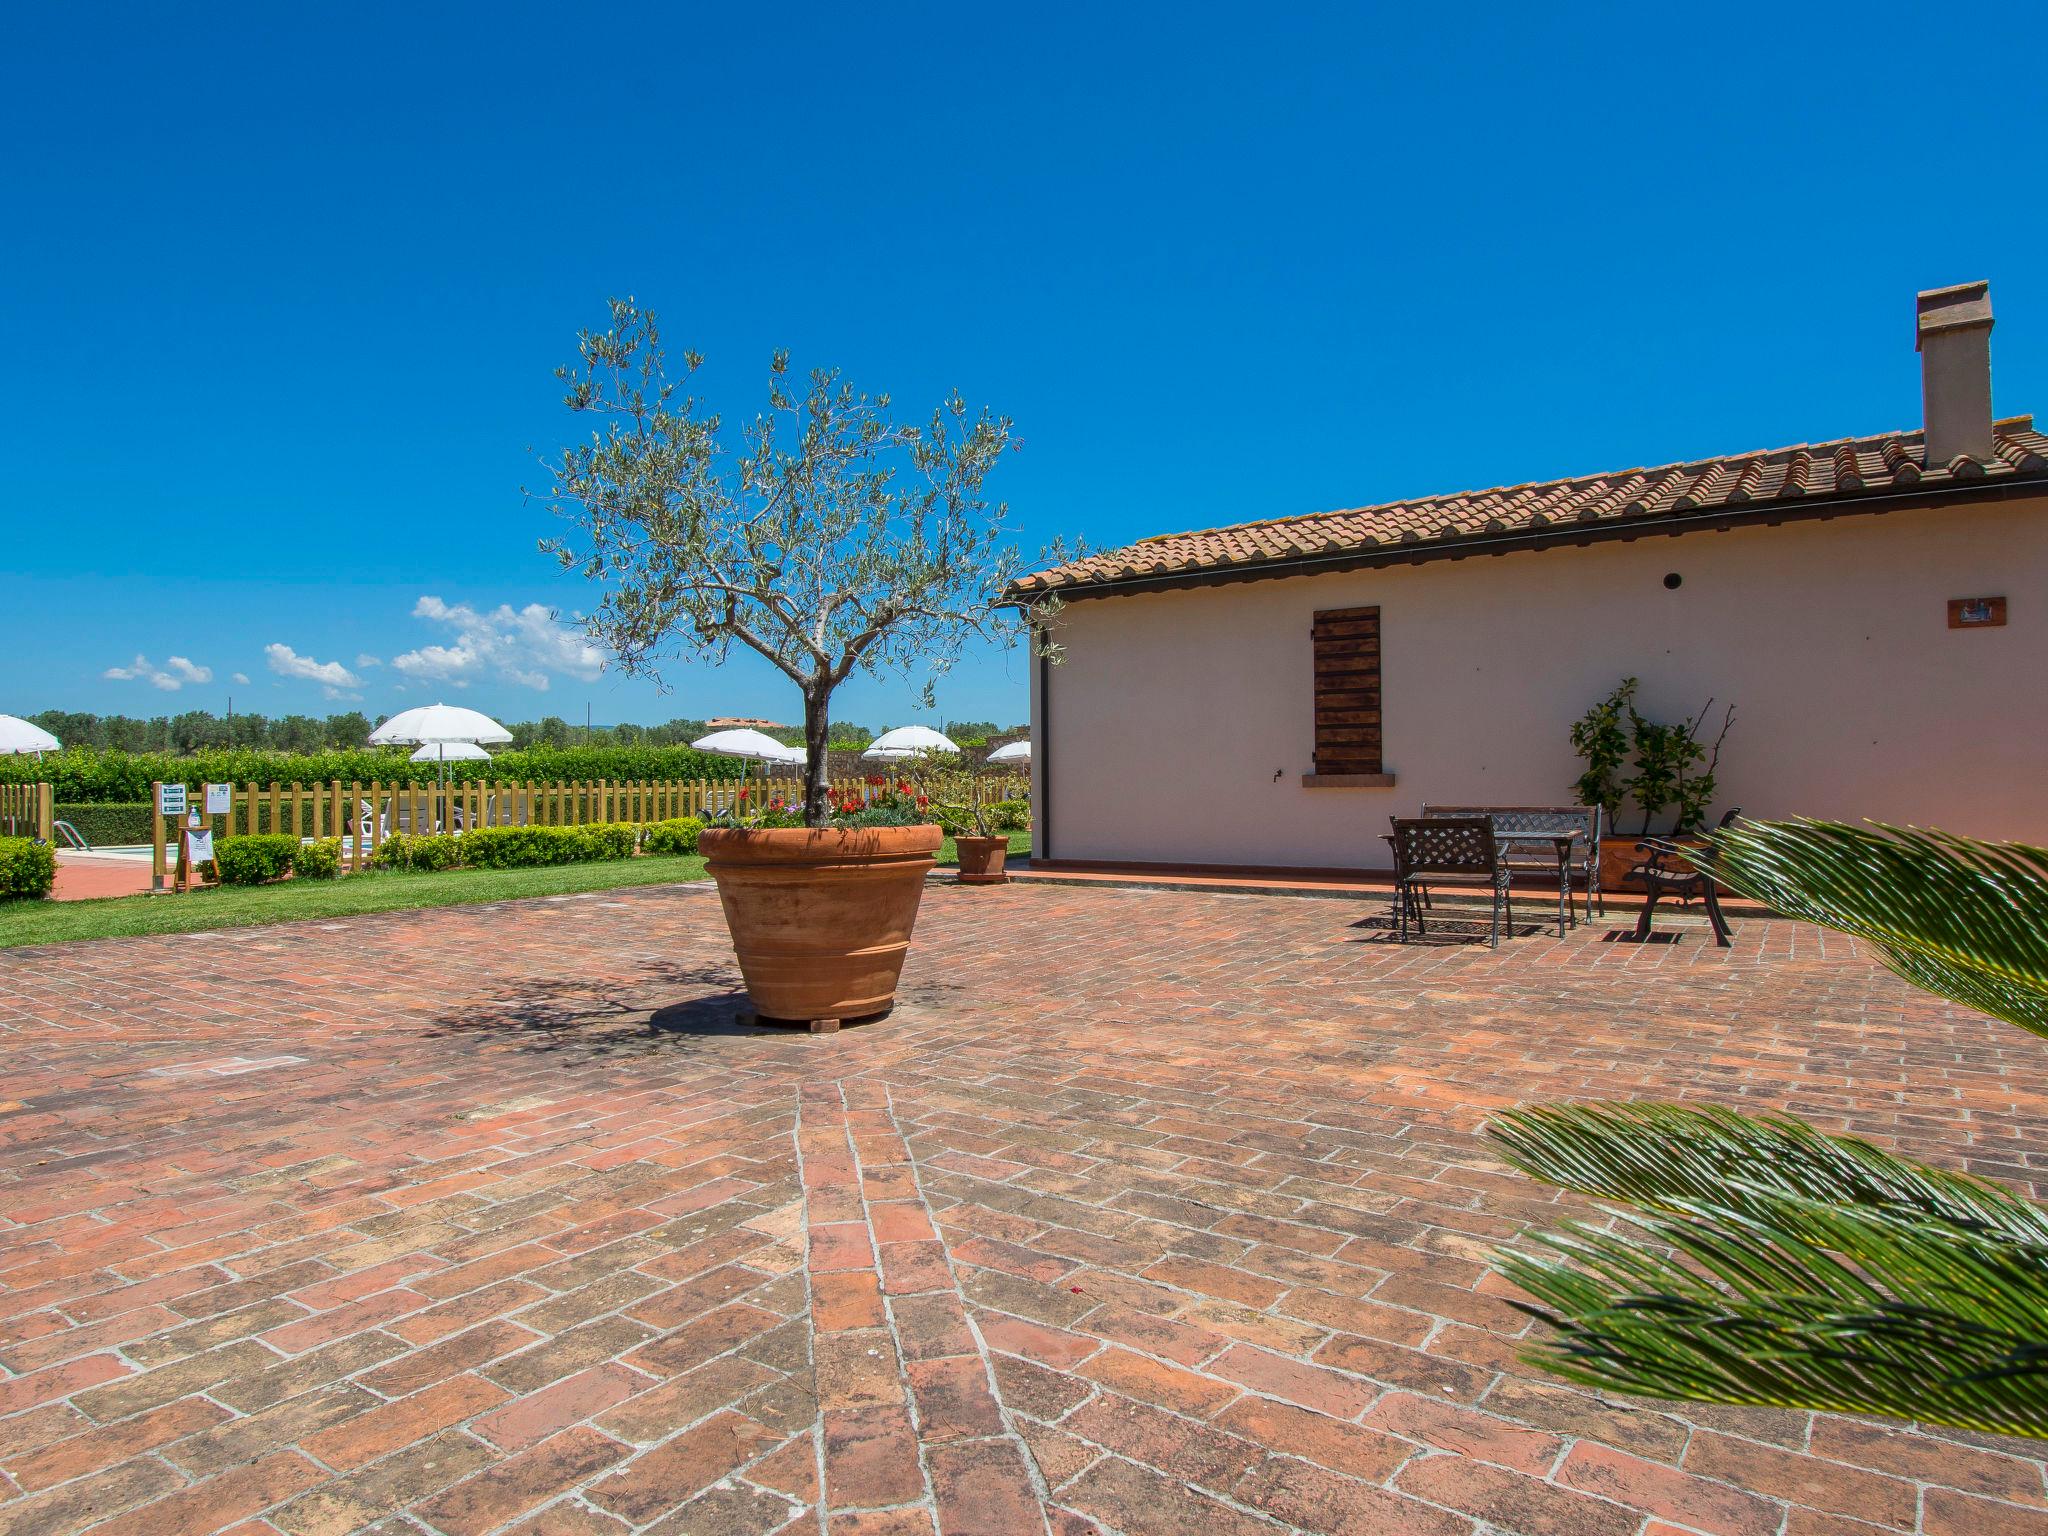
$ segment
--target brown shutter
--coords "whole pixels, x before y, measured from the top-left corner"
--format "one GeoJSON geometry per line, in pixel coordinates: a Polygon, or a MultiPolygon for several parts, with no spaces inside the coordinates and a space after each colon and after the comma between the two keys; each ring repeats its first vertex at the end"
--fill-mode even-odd
{"type": "Polygon", "coordinates": [[[1375,606],[1315,612],[1312,630],[1315,700],[1314,725],[1314,762],[1317,775],[1378,774],[1382,772],[1381,664],[1379,608],[1375,606]]]}

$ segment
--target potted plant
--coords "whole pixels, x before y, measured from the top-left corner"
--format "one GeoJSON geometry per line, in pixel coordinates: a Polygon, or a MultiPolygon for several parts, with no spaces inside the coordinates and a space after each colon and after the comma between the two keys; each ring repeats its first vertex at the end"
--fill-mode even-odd
{"type": "Polygon", "coordinates": [[[927,667],[926,696],[965,640],[1025,626],[1040,644],[1053,607],[1019,610],[1003,604],[1018,557],[1000,538],[1007,508],[984,499],[982,485],[1011,441],[1011,422],[949,396],[922,426],[894,421],[888,396],[858,393],[830,369],[793,382],[786,352],[771,359],[767,406],[728,443],[721,420],[684,389],[702,358],[686,352],[682,380],[668,377],[656,318],[629,299],[612,301],[608,329],[580,334],[577,361],[558,370],[568,405],[593,431],[549,461],[547,503],[576,527],[572,538],[548,541],[561,563],[601,584],[602,598],[582,625],[628,675],[655,675],[673,653],[722,661],[734,643],[774,665],[800,689],[804,710],[804,802],[788,827],[753,818],[704,830],[699,846],[717,883],[747,990],[761,1016],[827,1027],[889,1008],[942,831],[925,815],[888,820],[832,804],[826,778],[831,696],[854,673],[927,667]]]}
{"type": "Polygon", "coordinates": [[[1719,753],[1734,719],[1734,706],[1727,706],[1716,737],[1708,744],[1700,734],[1715,701],[1710,699],[1696,715],[1676,724],[1659,723],[1643,716],[1634,703],[1638,679],[1627,678],[1605,699],[1592,706],[1570,729],[1573,748],[1587,766],[1573,787],[1579,804],[1601,808],[1609,835],[1602,835],[1599,853],[1601,889],[1611,891],[1635,888],[1627,877],[1643,857],[1635,847],[1667,809],[1673,812],[1671,827],[1658,837],[1697,844],[1716,791],[1719,753]],[[1633,834],[1615,833],[1625,801],[1641,812],[1641,828],[1633,834]]]}
{"type": "Polygon", "coordinates": [[[927,759],[919,768],[928,801],[951,826],[959,869],[958,884],[985,885],[1008,883],[1004,867],[1009,845],[1008,834],[995,828],[986,784],[965,757],[927,759]]]}

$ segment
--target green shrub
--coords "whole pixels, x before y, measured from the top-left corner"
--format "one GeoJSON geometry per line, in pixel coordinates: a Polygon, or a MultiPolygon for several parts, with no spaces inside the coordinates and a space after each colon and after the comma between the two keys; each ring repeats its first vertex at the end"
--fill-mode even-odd
{"type": "Polygon", "coordinates": [[[295,878],[329,880],[339,877],[341,858],[341,839],[327,838],[299,845],[292,856],[291,869],[295,878]]]}
{"type": "Polygon", "coordinates": [[[0,899],[48,897],[54,882],[56,865],[54,849],[32,838],[0,838],[0,899]]]}
{"type": "Polygon", "coordinates": [[[151,804],[145,800],[137,802],[81,803],[58,802],[54,808],[55,818],[70,823],[89,844],[97,847],[147,845],[151,835],[151,804]]]}
{"type": "Polygon", "coordinates": [[[521,868],[563,864],[575,861],[575,828],[528,826],[481,828],[463,834],[460,839],[460,856],[462,864],[478,868],[521,868]]]}
{"type": "Polygon", "coordinates": [[[641,829],[628,823],[602,823],[568,827],[534,825],[480,828],[461,834],[419,835],[395,834],[380,844],[372,861],[380,868],[416,871],[434,871],[462,867],[497,869],[523,868],[631,858],[641,829]]]}
{"type": "Polygon", "coordinates": [[[693,854],[697,852],[704,823],[696,817],[682,817],[655,823],[646,827],[642,834],[642,847],[645,852],[656,855],[672,855],[693,854]]]}
{"type": "Polygon", "coordinates": [[[215,844],[215,865],[222,884],[255,885],[280,878],[291,870],[300,845],[296,838],[277,834],[260,834],[218,839],[215,844]]]}
{"type": "Polygon", "coordinates": [[[571,843],[574,861],[609,861],[632,858],[638,839],[638,827],[628,823],[599,823],[573,828],[571,843]]]}
{"type": "Polygon", "coordinates": [[[394,834],[378,846],[372,861],[378,868],[423,872],[440,871],[458,867],[463,861],[461,839],[451,834],[394,834]]]}
{"type": "Polygon", "coordinates": [[[1020,799],[997,801],[990,806],[987,812],[992,831],[1002,833],[1025,831],[1030,829],[1030,807],[1027,801],[1020,799]]]}
{"type": "Polygon", "coordinates": [[[637,833],[630,824],[611,823],[568,827],[529,826],[480,828],[464,834],[459,838],[461,862],[476,868],[523,868],[631,857],[637,833]]]}

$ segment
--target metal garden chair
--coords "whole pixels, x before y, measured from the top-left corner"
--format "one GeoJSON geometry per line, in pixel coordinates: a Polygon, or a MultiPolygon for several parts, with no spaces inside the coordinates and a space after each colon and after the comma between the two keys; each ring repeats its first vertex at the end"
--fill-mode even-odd
{"type": "Polygon", "coordinates": [[[1501,859],[1490,819],[1479,817],[1395,819],[1390,837],[1395,863],[1397,926],[1400,941],[1406,943],[1409,922],[1413,921],[1418,936],[1426,936],[1427,888],[1439,884],[1476,884],[1491,890],[1492,902],[1489,944],[1497,949],[1504,919],[1512,935],[1512,909],[1508,867],[1501,859]]]}

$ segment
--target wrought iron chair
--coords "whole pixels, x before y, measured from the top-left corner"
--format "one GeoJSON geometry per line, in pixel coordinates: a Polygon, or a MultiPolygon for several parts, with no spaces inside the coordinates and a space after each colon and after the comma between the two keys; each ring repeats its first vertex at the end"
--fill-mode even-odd
{"type": "MultiPolygon", "coordinates": [[[[1658,839],[1648,839],[1635,844],[1637,853],[1647,852],[1649,857],[1631,869],[1628,878],[1641,881],[1647,894],[1633,937],[1635,942],[1645,942],[1651,934],[1653,909],[1661,896],[1676,896],[1683,904],[1697,897],[1702,901],[1718,947],[1732,947],[1731,930],[1720,909],[1713,879],[1687,859],[1688,850],[1675,843],[1658,839]]],[[[1717,830],[1731,825],[1740,815],[1740,807],[1729,810],[1717,824],[1717,830]]]]}
{"type": "Polygon", "coordinates": [[[1482,817],[1394,819],[1390,838],[1395,864],[1397,928],[1400,941],[1405,943],[1411,920],[1418,935],[1426,935],[1427,887],[1442,883],[1480,884],[1491,890],[1492,902],[1489,944],[1497,949],[1504,920],[1512,935],[1512,909],[1508,867],[1501,861],[1491,821],[1482,817]]]}

